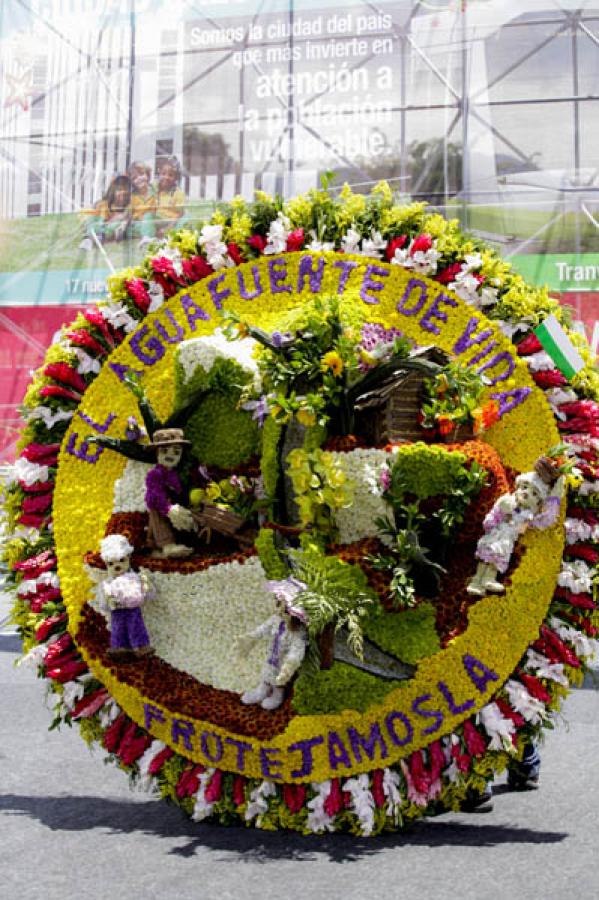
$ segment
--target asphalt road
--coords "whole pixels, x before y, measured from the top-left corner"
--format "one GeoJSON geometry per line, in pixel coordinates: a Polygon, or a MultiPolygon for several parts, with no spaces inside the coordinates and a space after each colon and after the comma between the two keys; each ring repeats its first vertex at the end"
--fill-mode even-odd
{"type": "Polygon", "coordinates": [[[419,823],[408,833],[370,839],[336,836],[311,837],[191,823],[178,809],[129,789],[126,777],[113,766],[103,766],[100,753],[91,754],[76,731],[47,732],[50,716],[43,703],[43,687],[29,670],[13,668],[19,646],[16,637],[0,633],[0,773],[1,897],[22,900],[243,900],[340,900],[438,898],[497,900],[560,900],[599,897],[597,810],[599,806],[599,690],[576,690],[564,707],[564,717],[543,748],[542,784],[538,792],[511,794],[500,781],[497,785],[494,811],[484,814],[449,814],[419,823]]]}

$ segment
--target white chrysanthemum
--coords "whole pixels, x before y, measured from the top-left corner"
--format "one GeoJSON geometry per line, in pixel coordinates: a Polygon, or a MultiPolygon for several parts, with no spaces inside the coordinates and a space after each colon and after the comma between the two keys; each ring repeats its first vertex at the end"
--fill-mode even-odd
{"type": "Polygon", "coordinates": [[[86,684],[94,677],[91,673],[85,673],[74,680],[64,683],[62,697],[62,702],[68,711],[72,711],[77,702],[84,696],[86,684]]]}
{"type": "Polygon", "coordinates": [[[590,481],[585,479],[578,487],[578,493],[582,496],[591,496],[595,494],[599,493],[599,480],[590,481]]]}
{"type": "Polygon", "coordinates": [[[360,255],[361,251],[360,250],[361,235],[357,230],[352,227],[342,236],[340,244],[341,246],[341,250],[346,254],[360,255]]]}
{"type": "Polygon", "coordinates": [[[388,465],[393,453],[371,448],[359,448],[347,453],[332,453],[335,460],[342,468],[348,480],[354,483],[354,499],[351,508],[336,511],[335,519],[339,534],[340,543],[346,544],[378,534],[379,530],[375,523],[376,518],[386,515],[387,507],[381,495],[380,480],[380,473],[388,465]]]}
{"type": "Polygon", "coordinates": [[[260,641],[241,659],[230,652],[232,641],[239,635],[252,631],[274,613],[273,598],[265,585],[265,575],[258,557],[252,557],[242,564],[237,561],[215,565],[203,571],[190,574],[151,572],[158,597],[143,606],[144,620],[157,655],[177,669],[187,673],[203,684],[209,684],[219,689],[242,693],[259,683],[267,645],[260,641]]]}
{"type": "Polygon", "coordinates": [[[147,473],[153,466],[134,460],[129,460],[120,478],[115,481],[113,499],[113,513],[146,512],[145,498],[145,481],[147,473]]]}
{"type": "Polygon", "coordinates": [[[37,644],[29,650],[27,654],[18,659],[16,665],[19,666],[23,666],[35,669],[39,666],[43,664],[46,655],[48,644],[37,644]]]}
{"type": "Polygon", "coordinates": [[[211,335],[184,341],[177,348],[176,357],[183,370],[185,381],[189,381],[199,366],[207,373],[211,370],[216,360],[220,358],[231,359],[252,376],[254,388],[259,392],[261,384],[257,361],[253,355],[258,343],[253,339],[248,337],[235,341],[228,341],[221,330],[217,329],[211,335]]]}

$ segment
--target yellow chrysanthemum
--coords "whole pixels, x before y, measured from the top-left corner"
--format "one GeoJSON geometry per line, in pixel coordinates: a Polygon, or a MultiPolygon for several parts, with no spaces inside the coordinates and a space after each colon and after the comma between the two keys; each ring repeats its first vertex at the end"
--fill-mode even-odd
{"type": "Polygon", "coordinates": [[[343,360],[337,351],[329,351],[322,357],[321,364],[321,369],[324,371],[330,369],[335,377],[337,377],[342,373],[344,366],[343,360]]]}

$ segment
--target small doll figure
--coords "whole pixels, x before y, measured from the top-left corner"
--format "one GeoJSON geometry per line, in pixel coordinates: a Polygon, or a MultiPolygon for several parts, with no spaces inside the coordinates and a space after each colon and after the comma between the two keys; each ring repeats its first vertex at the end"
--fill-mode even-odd
{"type": "Polygon", "coordinates": [[[111,635],[108,655],[114,659],[142,658],[154,654],[141,612],[141,607],[145,601],[153,598],[153,591],[146,574],[131,571],[130,558],[134,549],[124,535],[114,534],[106,537],[100,542],[100,555],[106,566],[107,575],[100,585],[100,596],[111,611],[111,635]]]}
{"type": "Polygon", "coordinates": [[[285,688],[299,668],[305,656],[307,639],[306,614],[302,608],[293,604],[294,599],[306,585],[292,578],[281,581],[267,581],[268,589],[274,593],[276,613],[264,622],[254,631],[238,638],[237,643],[238,652],[247,651],[261,638],[270,638],[269,647],[259,685],[241,695],[241,702],[247,705],[259,703],[264,710],[276,710],[284,700],[285,688]]]}
{"type": "Polygon", "coordinates": [[[476,555],[479,562],[474,576],[467,587],[467,592],[474,596],[483,596],[487,593],[504,593],[505,587],[498,579],[498,573],[504,574],[507,570],[515,545],[522,534],[530,528],[543,529],[550,527],[557,521],[564,484],[564,480],[548,458],[543,457],[535,465],[535,471],[525,473],[517,477],[515,491],[499,498],[483,522],[484,534],[478,541],[476,555]]]}
{"type": "Polygon", "coordinates": [[[194,531],[196,527],[192,514],[188,509],[177,502],[183,493],[183,488],[176,468],[181,460],[184,446],[190,444],[181,429],[172,428],[158,430],[153,434],[152,445],[156,449],[157,465],[148,472],[145,482],[146,488],[145,500],[149,515],[148,538],[150,546],[154,548],[157,555],[169,558],[180,558],[188,556],[194,551],[177,540],[176,530],[194,531]]]}

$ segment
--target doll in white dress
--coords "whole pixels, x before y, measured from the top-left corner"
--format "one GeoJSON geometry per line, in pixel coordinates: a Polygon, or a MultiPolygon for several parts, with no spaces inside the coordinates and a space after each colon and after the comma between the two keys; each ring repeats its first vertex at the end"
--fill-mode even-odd
{"type": "Polygon", "coordinates": [[[535,465],[535,471],[522,474],[516,478],[516,487],[514,491],[499,498],[483,521],[484,535],[479,539],[475,555],[479,562],[475,573],[467,587],[467,592],[474,596],[483,596],[487,593],[504,593],[505,587],[498,579],[498,575],[506,573],[516,544],[522,534],[530,528],[543,529],[551,526],[557,521],[565,479],[548,469],[547,461],[544,457],[544,463],[535,465]]]}

